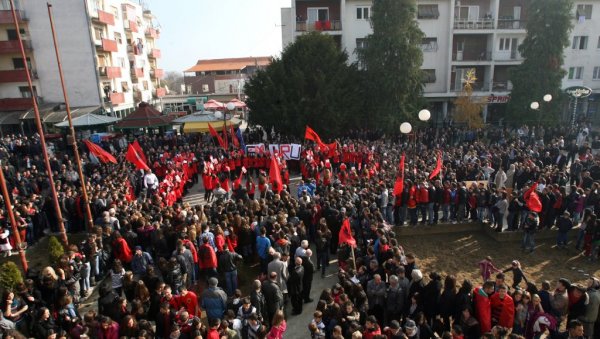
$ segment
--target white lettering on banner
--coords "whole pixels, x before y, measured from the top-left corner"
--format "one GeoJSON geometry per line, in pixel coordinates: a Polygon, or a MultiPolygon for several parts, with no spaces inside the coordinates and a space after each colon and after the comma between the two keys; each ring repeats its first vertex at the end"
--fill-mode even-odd
{"type": "MultiPolygon", "coordinates": [[[[286,160],[299,160],[301,153],[301,144],[268,144],[268,150],[270,154],[277,154],[281,156],[286,160]]],[[[254,144],[246,145],[246,154],[256,154],[260,155],[266,153],[266,149],[265,145],[261,143],[262,144],[254,144]]]]}

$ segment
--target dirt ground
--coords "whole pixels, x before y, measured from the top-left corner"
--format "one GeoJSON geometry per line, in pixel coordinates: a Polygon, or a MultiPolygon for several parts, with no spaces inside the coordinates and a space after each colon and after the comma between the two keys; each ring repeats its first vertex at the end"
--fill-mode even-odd
{"type": "MultiPolygon", "coordinates": [[[[427,281],[429,272],[436,271],[444,277],[448,274],[456,274],[459,284],[465,279],[470,279],[474,285],[481,284],[482,280],[479,271],[478,262],[487,256],[491,256],[496,267],[503,269],[508,268],[512,260],[519,260],[528,280],[535,283],[539,288],[543,280],[549,280],[553,285],[559,278],[564,277],[574,282],[585,283],[589,276],[600,276],[600,265],[596,262],[590,262],[574,248],[575,233],[571,233],[568,249],[556,249],[553,240],[542,240],[536,241],[536,250],[530,254],[522,251],[519,242],[500,243],[482,232],[461,233],[437,235],[429,235],[425,237],[413,236],[400,236],[399,241],[407,253],[412,252],[416,254],[418,258],[417,262],[427,281]]],[[[507,284],[512,284],[512,274],[508,272],[506,280],[507,284]]]]}

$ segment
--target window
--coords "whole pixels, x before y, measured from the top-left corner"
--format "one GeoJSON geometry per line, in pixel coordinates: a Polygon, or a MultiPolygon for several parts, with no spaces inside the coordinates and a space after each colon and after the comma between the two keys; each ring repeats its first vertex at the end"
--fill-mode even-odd
{"type": "Polygon", "coordinates": [[[595,66],[597,67],[594,67],[593,71],[593,75],[592,79],[595,80],[600,80],[600,66],[595,66]]]}
{"type": "Polygon", "coordinates": [[[104,38],[104,32],[103,28],[99,27],[94,27],[94,36],[96,40],[102,40],[100,39],[104,38]]]}
{"type": "MultiPolygon", "coordinates": [[[[206,93],[209,92],[209,85],[207,84],[203,84],[202,87],[202,92],[206,93]]],[[[191,89],[188,89],[188,91],[191,91],[191,89]]]]}
{"type": "Polygon", "coordinates": [[[580,50],[584,50],[587,49],[588,37],[589,36],[574,36],[572,45],[572,49],[580,50]]]}
{"type": "Polygon", "coordinates": [[[121,57],[117,58],[117,65],[122,68],[125,68],[126,66],[125,58],[121,57]]]}
{"type": "Polygon", "coordinates": [[[120,19],[119,15],[119,11],[117,7],[113,6],[111,6],[110,9],[111,12],[114,16],[116,21],[119,21],[120,19]]]}
{"type": "Polygon", "coordinates": [[[129,85],[127,81],[123,81],[122,83],[121,81],[122,92],[129,92],[130,88],[129,89],[129,85]]]}
{"type": "MultiPolygon", "coordinates": [[[[22,98],[31,98],[31,92],[28,86],[20,86],[19,89],[20,93],[22,98]]],[[[37,91],[35,86],[33,86],[33,90],[37,97],[37,91]]]]}
{"type": "Polygon", "coordinates": [[[581,67],[570,67],[568,73],[568,79],[571,80],[578,80],[582,79],[583,73],[583,67],[579,66],[581,67]]]}
{"type": "MultiPolygon", "coordinates": [[[[25,65],[22,58],[14,58],[12,59],[13,63],[13,68],[16,70],[25,68],[25,65]]],[[[27,59],[27,63],[28,67],[31,71],[32,68],[31,65],[31,61],[29,57],[27,59]]]]}
{"type": "Polygon", "coordinates": [[[499,41],[499,46],[498,50],[501,51],[507,51],[511,50],[511,46],[516,48],[518,41],[518,39],[514,38],[500,38],[499,41]]]}
{"type": "Polygon", "coordinates": [[[356,49],[358,50],[363,49],[367,46],[366,39],[364,38],[357,38],[356,41],[356,49]]]}
{"type": "Polygon", "coordinates": [[[369,15],[370,7],[357,7],[356,10],[356,19],[368,20],[369,19],[369,15]]]}
{"type": "Polygon", "coordinates": [[[436,78],[435,69],[423,69],[423,79],[424,83],[434,83],[436,82],[436,78]]]}
{"type": "Polygon", "coordinates": [[[438,5],[437,4],[433,4],[431,5],[418,5],[418,16],[417,14],[418,19],[438,19],[439,15],[438,5]]]}
{"type": "Polygon", "coordinates": [[[123,43],[122,36],[120,33],[116,32],[114,34],[115,40],[118,44],[122,44],[123,43]]]}
{"type": "Polygon", "coordinates": [[[438,50],[437,38],[435,37],[427,37],[422,39],[421,48],[423,52],[434,52],[438,50]]]}
{"type": "Polygon", "coordinates": [[[143,88],[144,90],[148,90],[149,88],[149,84],[147,80],[143,81],[143,88]]]}
{"type": "Polygon", "coordinates": [[[319,21],[325,21],[329,20],[329,9],[327,8],[308,8],[307,11],[308,23],[313,23],[319,21]]]}
{"type": "Polygon", "coordinates": [[[591,19],[592,13],[592,8],[593,6],[591,4],[587,5],[583,4],[579,4],[577,7],[576,14],[576,18],[574,19],[581,20],[582,18],[587,20],[591,19]]]}
{"type": "MultiPolygon", "coordinates": [[[[15,29],[7,29],[6,32],[7,32],[7,36],[9,41],[13,41],[18,40],[17,33],[15,29]]],[[[21,38],[23,39],[27,38],[24,36],[26,35],[25,31],[26,30],[21,28],[20,30],[21,38]]]]}

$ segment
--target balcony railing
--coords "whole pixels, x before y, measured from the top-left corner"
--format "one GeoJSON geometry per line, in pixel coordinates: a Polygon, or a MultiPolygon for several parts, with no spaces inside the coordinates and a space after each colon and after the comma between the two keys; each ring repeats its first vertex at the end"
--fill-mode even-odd
{"type": "Polygon", "coordinates": [[[166,96],[166,89],[164,88],[156,88],[155,92],[155,96],[159,98],[166,96]]]}
{"type": "Polygon", "coordinates": [[[164,74],[164,73],[163,69],[154,69],[150,71],[151,78],[152,77],[158,79],[159,79],[163,78],[164,74]]]}
{"type": "Polygon", "coordinates": [[[97,17],[97,21],[104,24],[114,26],[115,22],[114,15],[108,12],[102,11],[103,10],[98,10],[97,12],[98,16],[97,17]]]}
{"type": "MultiPolygon", "coordinates": [[[[23,69],[18,69],[16,70],[6,70],[0,71],[0,83],[27,82],[27,72],[23,69]]],[[[30,70],[31,78],[34,79],[38,79],[36,70],[30,70]]]]}
{"type": "Polygon", "coordinates": [[[152,48],[148,54],[148,57],[151,58],[156,59],[161,58],[161,51],[160,49],[152,48]]]}
{"type": "Polygon", "coordinates": [[[140,68],[136,67],[131,69],[131,76],[134,78],[143,78],[144,76],[144,68],[140,68]]]}
{"type": "Polygon", "coordinates": [[[311,22],[305,21],[296,21],[296,31],[300,32],[313,31],[342,31],[342,25],[340,20],[324,20],[320,21],[311,22]]]}
{"type": "Polygon", "coordinates": [[[159,31],[154,28],[150,27],[145,30],[145,34],[147,37],[151,37],[151,38],[155,39],[159,38],[159,31]]]}
{"type": "MultiPolygon", "coordinates": [[[[20,53],[20,48],[18,40],[10,40],[8,41],[0,41],[0,54],[16,53],[20,53]]],[[[23,44],[26,51],[32,50],[31,46],[31,42],[28,40],[23,40],[23,44]]]]}
{"type": "Polygon", "coordinates": [[[511,18],[499,18],[498,23],[498,29],[526,29],[526,21],[522,20],[515,20],[511,18]]]}
{"type": "Polygon", "coordinates": [[[118,52],[118,46],[116,41],[115,40],[107,39],[103,39],[105,38],[101,39],[101,47],[104,51],[113,52],[118,52]]]}
{"type": "Polygon", "coordinates": [[[110,78],[108,79],[113,79],[120,78],[121,76],[121,69],[120,67],[102,66],[100,67],[99,68],[99,72],[100,76],[110,78]]]}
{"type": "Polygon", "coordinates": [[[489,29],[494,29],[494,18],[486,18],[472,19],[454,18],[454,29],[476,30],[489,29]]]}
{"type": "Polygon", "coordinates": [[[510,81],[496,81],[492,83],[492,90],[495,91],[511,91],[512,89],[512,82],[510,81]]]}
{"type": "Polygon", "coordinates": [[[494,58],[494,60],[499,61],[518,61],[523,59],[520,53],[516,50],[512,50],[510,51],[496,51],[494,58]]]}
{"type": "Polygon", "coordinates": [[[124,93],[114,92],[110,94],[110,101],[111,101],[113,105],[118,105],[124,103],[125,101],[124,93]]]}
{"type": "MultiPolygon", "coordinates": [[[[471,86],[473,90],[473,91],[478,92],[485,91],[489,91],[489,84],[486,82],[481,81],[477,82],[474,82],[471,86]]],[[[457,92],[461,92],[463,89],[464,83],[459,84],[453,83],[451,90],[457,92]]]]}
{"type": "MultiPolygon", "coordinates": [[[[0,10],[0,24],[13,24],[12,10],[0,10]]],[[[27,18],[24,12],[20,10],[17,10],[16,13],[18,21],[21,22],[27,21],[27,18]]]]}
{"type": "Polygon", "coordinates": [[[138,32],[138,26],[136,21],[130,20],[124,20],[124,28],[127,30],[129,30],[136,33],[138,32]]]}
{"type": "Polygon", "coordinates": [[[453,52],[452,59],[454,61],[491,61],[492,59],[492,52],[490,51],[464,51],[460,52],[453,52]]]}

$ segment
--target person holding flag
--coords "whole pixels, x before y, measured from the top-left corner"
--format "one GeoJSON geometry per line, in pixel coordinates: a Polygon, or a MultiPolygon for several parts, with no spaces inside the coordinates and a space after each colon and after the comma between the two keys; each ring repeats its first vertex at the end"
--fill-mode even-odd
{"type": "Polygon", "coordinates": [[[352,232],[350,224],[350,220],[346,214],[345,208],[342,208],[341,212],[343,213],[343,218],[342,225],[339,232],[338,239],[338,245],[341,246],[345,244],[349,246],[351,250],[351,256],[353,263],[354,268],[356,271],[356,262],[354,252],[355,247],[356,248],[357,244],[352,232]]]}

